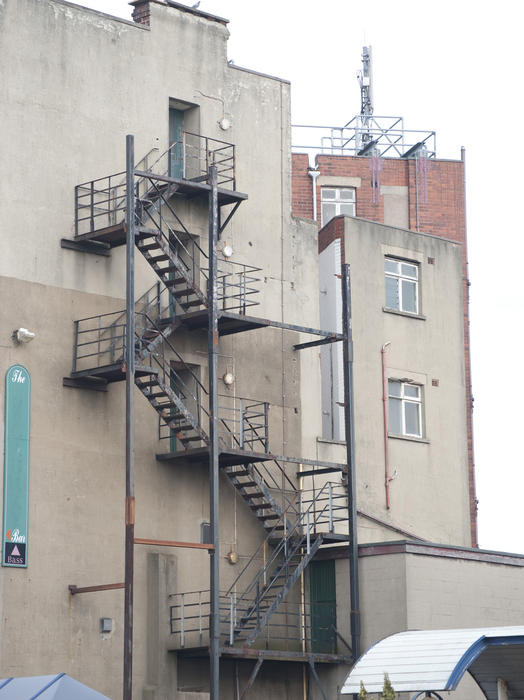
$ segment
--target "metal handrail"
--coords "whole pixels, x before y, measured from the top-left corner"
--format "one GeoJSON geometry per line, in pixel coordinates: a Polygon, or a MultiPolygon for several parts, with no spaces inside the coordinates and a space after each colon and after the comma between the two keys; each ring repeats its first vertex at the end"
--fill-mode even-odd
{"type": "MultiPolygon", "coordinates": [[[[318,649],[319,644],[331,643],[331,652],[335,652],[337,647],[336,638],[339,634],[333,626],[324,627],[317,623],[325,618],[324,611],[333,609],[333,602],[283,601],[280,608],[274,612],[267,626],[266,635],[269,649],[269,643],[288,643],[310,652],[318,649]],[[325,632],[334,633],[331,638],[326,640],[325,632]],[[314,637],[319,632],[324,634],[320,637],[314,637]]],[[[171,635],[179,635],[181,648],[186,647],[186,639],[198,634],[198,646],[203,646],[204,634],[209,632],[210,590],[204,590],[170,594],[174,601],[169,607],[169,623],[171,635]]],[[[232,646],[236,639],[234,622],[249,612],[249,606],[237,606],[235,599],[235,595],[223,591],[219,592],[219,610],[221,629],[221,635],[227,639],[227,643],[232,646]]]]}
{"type": "MultiPolygon", "coordinates": [[[[287,548],[293,537],[299,536],[301,543],[303,538],[316,533],[316,525],[320,522],[326,508],[331,509],[333,501],[329,491],[333,488],[332,482],[326,482],[317,494],[310,500],[307,508],[303,510],[304,500],[301,504],[301,509],[295,521],[291,523],[291,527],[285,534],[274,549],[271,558],[257,574],[242,595],[246,596],[261,578],[267,578],[267,573],[282,551],[287,548]],[[321,500],[322,493],[329,502],[317,513],[316,507],[321,500]],[[305,524],[307,533],[301,532],[305,524]]],[[[281,523],[278,521],[249,559],[235,579],[228,590],[228,594],[236,588],[242,576],[255,560],[262,557],[263,551],[274,541],[281,523]]],[[[282,516],[282,519],[289,515],[289,511],[285,511],[282,516]]],[[[329,523],[331,518],[328,510],[329,523]]]]}

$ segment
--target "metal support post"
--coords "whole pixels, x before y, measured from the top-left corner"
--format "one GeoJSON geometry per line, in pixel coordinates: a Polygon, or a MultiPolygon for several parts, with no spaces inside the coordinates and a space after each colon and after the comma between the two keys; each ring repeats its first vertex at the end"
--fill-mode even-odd
{"type": "Polygon", "coordinates": [[[209,183],[211,187],[209,198],[209,266],[208,289],[208,311],[209,315],[208,332],[209,406],[210,459],[209,463],[210,479],[210,524],[213,549],[210,553],[210,700],[219,700],[219,660],[220,642],[219,597],[219,480],[218,411],[218,316],[217,259],[218,219],[217,168],[213,163],[209,168],[209,183]]]}
{"type": "Polygon", "coordinates": [[[349,539],[350,591],[350,611],[351,643],[354,659],[358,659],[360,655],[360,621],[359,598],[358,555],[357,521],[356,502],[356,481],[354,451],[355,442],[354,427],[353,378],[353,352],[351,306],[350,265],[342,263],[343,331],[344,338],[343,346],[345,429],[347,461],[348,515],[349,539]]]}
{"type": "Polygon", "coordinates": [[[126,489],[125,512],[125,591],[124,614],[123,700],[132,700],[132,663],[133,641],[133,584],[134,562],[134,509],[135,492],[134,483],[134,402],[135,357],[134,348],[135,323],[134,306],[134,264],[135,230],[134,167],[134,137],[127,134],[126,139],[126,350],[125,354],[126,370],[126,489]]]}

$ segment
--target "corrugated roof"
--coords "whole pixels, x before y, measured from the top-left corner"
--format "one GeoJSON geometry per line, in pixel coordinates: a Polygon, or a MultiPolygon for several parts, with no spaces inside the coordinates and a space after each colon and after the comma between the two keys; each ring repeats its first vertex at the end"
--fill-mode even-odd
{"type": "MultiPolygon", "coordinates": [[[[524,626],[437,630],[407,631],[390,636],[372,646],[358,661],[347,678],[341,693],[347,694],[359,692],[361,680],[368,692],[379,692],[383,689],[384,674],[387,673],[396,692],[408,692],[454,690],[465,672],[488,647],[508,645],[508,659],[513,659],[499,675],[509,681],[511,675],[521,676],[524,665],[524,626]],[[516,653],[520,645],[520,653],[516,653]]],[[[497,669],[487,658],[485,666],[487,685],[497,678],[497,669]]],[[[480,657],[475,664],[475,671],[483,663],[480,657]]],[[[477,673],[473,673],[484,690],[484,683],[480,682],[477,673]]],[[[509,697],[523,697],[521,694],[509,697]]]]}

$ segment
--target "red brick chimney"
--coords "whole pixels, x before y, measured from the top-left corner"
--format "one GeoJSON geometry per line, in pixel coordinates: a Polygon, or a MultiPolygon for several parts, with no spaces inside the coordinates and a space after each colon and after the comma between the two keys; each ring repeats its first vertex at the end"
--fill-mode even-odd
{"type": "Polygon", "coordinates": [[[140,24],[148,26],[150,25],[150,4],[149,0],[133,0],[135,1],[128,3],[133,6],[132,18],[134,22],[140,24]]]}

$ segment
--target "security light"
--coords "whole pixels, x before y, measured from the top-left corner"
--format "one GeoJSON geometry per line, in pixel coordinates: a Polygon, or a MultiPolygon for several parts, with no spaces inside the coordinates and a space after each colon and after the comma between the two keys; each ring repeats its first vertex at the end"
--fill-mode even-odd
{"type": "Polygon", "coordinates": [[[21,327],[13,331],[13,338],[19,343],[27,343],[34,339],[36,335],[35,333],[30,331],[25,328],[21,327]]]}

